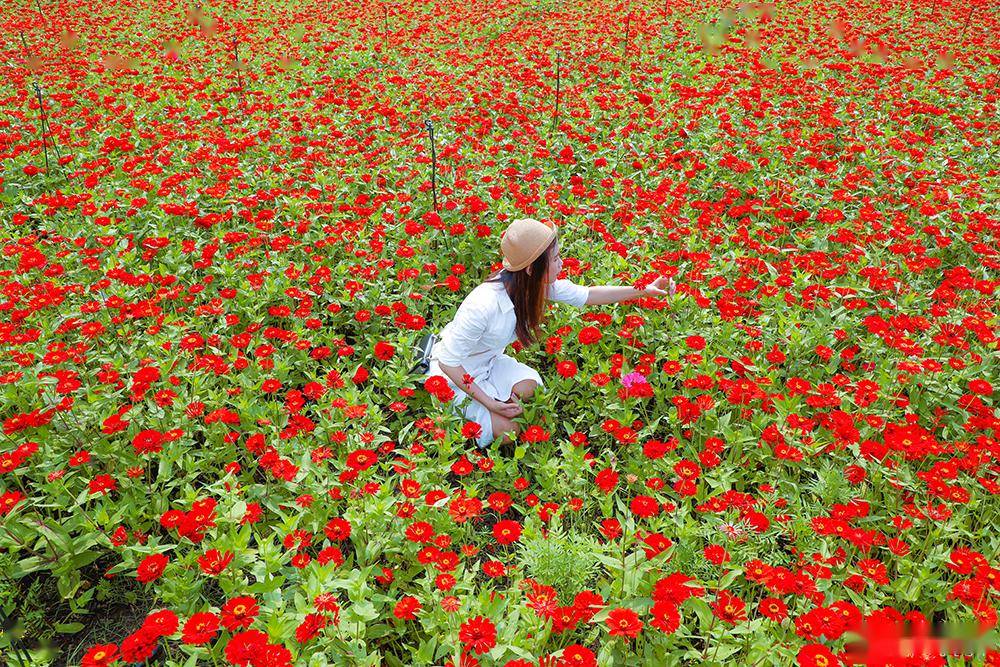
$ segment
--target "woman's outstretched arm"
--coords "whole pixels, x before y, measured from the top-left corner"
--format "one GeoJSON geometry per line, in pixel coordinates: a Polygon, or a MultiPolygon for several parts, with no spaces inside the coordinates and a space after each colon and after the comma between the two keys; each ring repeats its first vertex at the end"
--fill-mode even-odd
{"type": "Polygon", "coordinates": [[[641,297],[646,295],[645,290],[641,290],[628,286],[595,285],[589,287],[589,295],[585,305],[602,305],[616,303],[641,297]]]}
{"type": "Polygon", "coordinates": [[[661,276],[643,289],[639,289],[629,286],[613,286],[609,285],[589,287],[589,295],[585,305],[601,305],[621,302],[646,296],[656,295],[663,296],[674,293],[675,288],[673,280],[665,276],[661,276]]]}

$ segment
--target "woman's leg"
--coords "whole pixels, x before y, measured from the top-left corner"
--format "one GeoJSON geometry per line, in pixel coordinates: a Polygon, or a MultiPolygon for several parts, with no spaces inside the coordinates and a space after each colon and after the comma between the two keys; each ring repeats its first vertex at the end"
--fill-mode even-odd
{"type": "Polygon", "coordinates": [[[512,388],[512,394],[516,394],[520,400],[530,399],[533,395],[535,390],[538,386],[538,383],[532,379],[525,379],[514,384],[512,388]]]}
{"type": "Polygon", "coordinates": [[[498,440],[501,445],[512,443],[519,433],[519,426],[511,420],[495,413],[490,413],[494,438],[498,440]]]}
{"type": "MultiPolygon", "coordinates": [[[[520,432],[520,427],[512,420],[491,412],[491,417],[493,429],[494,437],[500,439],[500,445],[512,443],[520,432]]],[[[515,394],[522,401],[531,398],[538,385],[533,379],[526,379],[514,384],[510,398],[505,402],[509,403],[513,402],[515,394]]]]}

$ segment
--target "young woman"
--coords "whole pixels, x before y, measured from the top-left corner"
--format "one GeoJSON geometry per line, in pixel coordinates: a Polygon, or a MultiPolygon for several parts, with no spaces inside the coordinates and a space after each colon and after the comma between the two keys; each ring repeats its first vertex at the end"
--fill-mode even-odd
{"type": "Polygon", "coordinates": [[[504,443],[513,442],[520,430],[512,420],[523,412],[521,401],[530,398],[543,381],[537,371],[505,354],[505,347],[516,339],[526,346],[538,340],[547,300],[568,303],[578,307],[615,303],[645,295],[673,294],[673,281],[662,276],[642,290],[626,286],[582,286],[557,277],[562,269],[557,228],[553,223],[519,218],[510,224],[501,237],[502,269],[474,288],[461,303],[453,319],[442,329],[439,340],[432,349],[428,376],[444,376],[455,395],[452,403],[467,420],[478,423],[482,430],[477,445],[485,449],[497,435],[502,435],[504,443]]]}

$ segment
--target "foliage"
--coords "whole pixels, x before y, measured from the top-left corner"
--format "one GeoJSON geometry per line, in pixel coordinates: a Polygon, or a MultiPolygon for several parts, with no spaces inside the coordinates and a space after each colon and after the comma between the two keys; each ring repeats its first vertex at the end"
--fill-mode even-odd
{"type": "Polygon", "coordinates": [[[551,0],[505,3],[202,2],[191,6],[39,0],[0,13],[8,44],[0,64],[0,603],[7,621],[0,654],[17,664],[338,665],[837,664],[859,631],[885,638],[902,619],[964,625],[996,646],[998,471],[998,209],[997,18],[978,3],[616,3],[551,0]],[[410,373],[416,340],[445,326],[467,293],[497,266],[500,233],[519,216],[558,220],[565,278],[579,284],[646,287],[661,274],[675,279],[678,293],[579,309],[554,305],[538,345],[507,350],[545,378],[521,415],[516,445],[478,453],[439,382],[410,373]]]}

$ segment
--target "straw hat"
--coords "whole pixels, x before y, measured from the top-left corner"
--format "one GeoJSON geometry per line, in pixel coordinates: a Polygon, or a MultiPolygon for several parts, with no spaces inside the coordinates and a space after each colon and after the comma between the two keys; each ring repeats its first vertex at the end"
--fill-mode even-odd
{"type": "Polygon", "coordinates": [[[501,249],[503,256],[503,267],[509,271],[517,271],[525,268],[541,255],[557,236],[557,231],[555,223],[526,218],[514,220],[505,231],[501,239],[501,249]]]}

